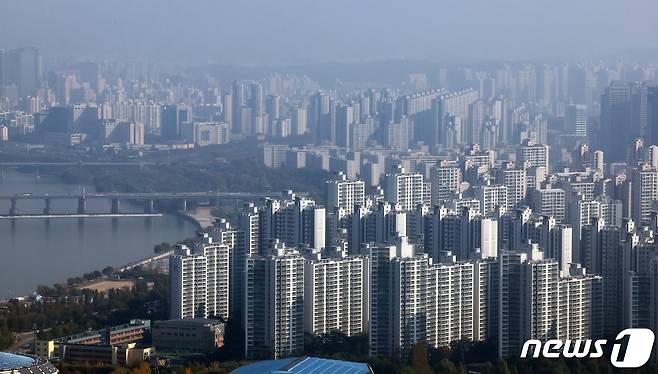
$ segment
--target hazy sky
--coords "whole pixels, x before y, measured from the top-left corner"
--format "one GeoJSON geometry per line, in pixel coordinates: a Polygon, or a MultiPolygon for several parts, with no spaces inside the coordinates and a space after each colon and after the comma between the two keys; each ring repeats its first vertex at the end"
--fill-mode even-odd
{"type": "Polygon", "coordinates": [[[541,57],[577,58],[594,57],[630,50],[640,50],[658,47],[658,0],[302,0],[0,0],[0,47],[10,48],[19,45],[32,45],[40,48],[46,57],[113,57],[201,63],[212,62],[227,64],[294,64],[336,61],[364,61],[407,58],[446,61],[469,59],[529,59],[541,57]]]}

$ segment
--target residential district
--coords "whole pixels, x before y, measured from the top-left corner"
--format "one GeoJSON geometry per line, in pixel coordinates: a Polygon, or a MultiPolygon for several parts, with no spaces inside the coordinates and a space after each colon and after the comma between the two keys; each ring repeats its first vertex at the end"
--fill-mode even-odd
{"type": "Polygon", "coordinates": [[[461,340],[490,343],[498,358],[519,357],[525,341],[611,339],[628,327],[658,328],[658,110],[657,66],[595,63],[499,64],[488,66],[439,66],[426,73],[411,72],[386,88],[374,82],[336,81],[327,91],[307,75],[271,73],[261,80],[236,80],[225,86],[210,74],[195,74],[193,79],[141,64],[84,62],[60,65],[43,73],[40,54],[34,47],[0,51],[0,121],[4,151],[44,150],[88,153],[100,150],[139,156],[165,151],[194,152],[200,148],[255,140],[260,164],[272,170],[322,170],[333,176],[321,182],[324,196],[312,196],[293,185],[280,197],[247,202],[231,217],[219,217],[194,240],[176,246],[168,257],[169,320],[135,320],[75,335],[35,341],[31,366],[53,360],[131,366],[152,358],[163,362],[185,354],[209,355],[226,343],[226,326],[232,322],[241,333],[241,355],[249,360],[286,359],[287,369],[268,367],[259,370],[286,370],[304,363],[305,336],[340,332],[348,337],[367,335],[368,356],[407,359],[420,342],[437,349],[461,340]]]}

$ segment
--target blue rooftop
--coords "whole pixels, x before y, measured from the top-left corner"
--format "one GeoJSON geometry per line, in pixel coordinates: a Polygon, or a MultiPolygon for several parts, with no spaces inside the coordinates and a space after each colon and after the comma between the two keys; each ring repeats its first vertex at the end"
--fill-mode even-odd
{"type": "Polygon", "coordinates": [[[261,361],[233,370],[232,374],[294,374],[340,374],[344,373],[349,374],[369,374],[370,370],[367,364],[352,362],[328,359],[309,357],[303,357],[299,358],[290,358],[275,360],[261,361]]]}
{"type": "Polygon", "coordinates": [[[26,356],[9,353],[4,352],[0,352],[0,371],[4,370],[15,369],[26,366],[32,365],[36,362],[33,358],[26,356]]]}

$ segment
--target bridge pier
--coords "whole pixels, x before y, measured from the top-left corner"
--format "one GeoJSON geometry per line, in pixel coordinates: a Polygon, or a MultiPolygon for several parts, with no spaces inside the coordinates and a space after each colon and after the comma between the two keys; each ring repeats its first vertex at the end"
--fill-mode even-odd
{"type": "Polygon", "coordinates": [[[15,216],[19,214],[18,212],[17,205],[17,199],[13,198],[11,200],[11,207],[9,213],[11,216],[15,216]]]}
{"type": "Polygon", "coordinates": [[[183,199],[182,202],[182,210],[183,212],[187,212],[187,200],[183,199]]]}
{"type": "Polygon", "coordinates": [[[35,170],[35,182],[38,183],[40,182],[40,174],[38,166],[35,170]]]}
{"type": "Polygon", "coordinates": [[[145,201],[145,209],[144,207],[145,213],[150,214],[154,213],[155,209],[154,208],[154,200],[150,199],[145,201]]]}
{"type": "Polygon", "coordinates": [[[119,214],[120,202],[121,201],[117,198],[113,198],[112,201],[111,213],[114,214],[119,214]]]}
{"type": "Polygon", "coordinates": [[[86,199],[84,196],[78,198],[78,211],[77,209],[78,214],[85,214],[86,212],[86,199]]]}
{"type": "Polygon", "coordinates": [[[43,210],[43,213],[47,215],[53,214],[52,213],[51,204],[51,200],[50,198],[46,198],[44,201],[45,201],[45,206],[43,210]]]}

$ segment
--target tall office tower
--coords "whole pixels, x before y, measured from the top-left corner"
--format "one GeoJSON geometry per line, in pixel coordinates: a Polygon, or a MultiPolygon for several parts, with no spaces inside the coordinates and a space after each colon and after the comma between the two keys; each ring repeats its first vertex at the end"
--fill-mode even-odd
{"type": "Polygon", "coordinates": [[[658,197],[658,171],[654,169],[648,164],[643,164],[632,170],[632,177],[632,217],[635,222],[639,224],[646,224],[650,221],[653,208],[653,203],[658,197]]]}
{"type": "Polygon", "coordinates": [[[393,203],[400,204],[403,210],[414,210],[416,206],[423,203],[424,193],[424,184],[423,175],[419,173],[405,173],[404,169],[399,167],[396,173],[390,173],[385,175],[385,183],[384,196],[386,200],[393,203]]]}
{"type": "Polygon", "coordinates": [[[431,202],[436,205],[455,197],[459,193],[462,180],[461,170],[457,167],[434,167],[431,171],[431,202]]]}
{"type": "Polygon", "coordinates": [[[222,118],[223,122],[227,123],[231,129],[232,133],[233,123],[233,97],[231,93],[227,93],[222,96],[222,118]]]}
{"type": "Polygon", "coordinates": [[[305,331],[314,334],[323,334],[335,331],[340,331],[348,336],[352,336],[367,331],[368,327],[369,306],[368,261],[366,257],[335,257],[333,258],[323,258],[307,259],[304,264],[304,310],[305,314],[304,323],[305,331]]]}
{"type": "Polygon", "coordinates": [[[255,82],[250,85],[251,92],[250,97],[250,101],[249,105],[252,109],[253,116],[259,116],[265,114],[265,99],[262,84],[255,82]]]}
{"type": "Polygon", "coordinates": [[[516,159],[519,166],[524,168],[541,167],[545,167],[548,171],[550,162],[549,155],[549,146],[544,144],[535,144],[529,141],[525,141],[517,150],[517,154],[516,159]]]}
{"type": "Polygon", "coordinates": [[[564,120],[564,128],[568,133],[574,134],[578,136],[587,137],[588,131],[587,106],[575,104],[571,104],[566,107],[565,115],[564,120]]]}
{"type": "Polygon", "coordinates": [[[321,249],[325,247],[325,208],[315,204],[315,200],[300,197],[289,194],[285,200],[267,200],[265,206],[260,208],[259,217],[259,231],[260,249],[267,251],[274,239],[278,239],[287,245],[296,247],[303,244],[315,249],[321,249]]]}
{"type": "Polygon", "coordinates": [[[480,210],[481,214],[486,216],[498,212],[503,215],[507,211],[508,203],[508,194],[507,187],[503,185],[485,185],[483,186],[477,186],[473,188],[474,195],[480,202],[480,210]]]}
{"type": "Polygon", "coordinates": [[[352,131],[352,127],[354,123],[354,107],[350,105],[339,105],[336,109],[335,132],[336,145],[343,147],[350,147],[352,143],[351,138],[352,131]]]}
{"type": "Polygon", "coordinates": [[[16,85],[19,97],[34,96],[37,90],[41,85],[41,56],[36,48],[27,47],[29,48],[18,48],[7,51],[5,55],[5,86],[16,85]]]}
{"type": "Polygon", "coordinates": [[[5,60],[5,50],[1,48],[0,49],[0,96],[4,96],[4,92],[6,83],[5,68],[6,67],[5,60]]]}
{"type": "Polygon", "coordinates": [[[213,242],[227,246],[229,253],[229,307],[230,305],[229,315],[233,318],[242,318],[244,313],[245,266],[247,254],[245,244],[245,232],[231,226],[225,219],[218,219],[209,233],[213,242]]]}
{"type": "Polygon", "coordinates": [[[489,106],[485,100],[477,100],[470,105],[469,112],[470,118],[465,130],[465,141],[469,144],[474,144],[479,143],[481,136],[481,131],[483,124],[489,116],[489,106]]]}
{"type": "Polygon", "coordinates": [[[623,161],[626,157],[625,151],[627,146],[634,139],[647,135],[648,113],[650,111],[648,103],[649,93],[647,88],[643,83],[635,84],[613,81],[606,89],[601,98],[600,127],[599,142],[610,161],[623,161]]]}
{"type": "Polygon", "coordinates": [[[413,246],[406,242],[406,238],[402,237],[396,245],[373,245],[369,247],[371,261],[370,302],[370,324],[369,335],[371,356],[394,356],[407,357],[413,345],[426,339],[427,269],[429,265],[429,260],[426,254],[420,255],[415,255],[413,246]]]}
{"type": "Polygon", "coordinates": [[[327,208],[332,212],[336,207],[344,210],[346,214],[351,214],[354,210],[355,205],[363,206],[365,199],[365,182],[361,180],[348,180],[346,175],[340,171],[337,178],[326,182],[326,194],[327,208]]]}
{"type": "Polygon", "coordinates": [[[543,257],[549,259],[553,259],[558,263],[559,269],[565,274],[569,274],[569,269],[571,264],[578,261],[574,261],[572,247],[572,227],[568,225],[564,225],[558,224],[554,218],[545,216],[530,226],[531,231],[530,236],[535,243],[538,243],[543,253],[543,257]]]}
{"type": "Polygon", "coordinates": [[[298,136],[303,135],[308,132],[307,111],[305,108],[299,107],[292,110],[292,131],[293,135],[298,136]]]}
{"type": "Polygon", "coordinates": [[[654,86],[648,88],[647,97],[647,130],[645,136],[649,144],[658,145],[658,87],[654,86]]]}
{"type": "Polygon", "coordinates": [[[457,213],[448,213],[444,208],[439,208],[429,215],[427,225],[429,234],[425,236],[425,249],[432,257],[433,261],[441,261],[441,252],[450,251],[461,261],[477,258],[489,258],[498,256],[498,220],[481,216],[473,209],[465,209],[457,213]]]}
{"type": "Polygon", "coordinates": [[[519,208],[526,204],[527,187],[526,174],[526,170],[522,168],[515,168],[514,163],[504,163],[500,169],[496,170],[496,177],[497,183],[507,187],[507,211],[519,208]]]}
{"type": "Polygon", "coordinates": [[[281,118],[281,96],[277,95],[268,95],[266,99],[265,106],[265,111],[269,118],[273,120],[281,118]]]}
{"type": "Polygon", "coordinates": [[[310,110],[308,118],[308,123],[310,131],[315,137],[317,142],[320,143],[323,141],[331,141],[331,121],[332,117],[331,113],[332,105],[332,99],[328,93],[320,91],[311,96],[310,105],[310,110]]]}
{"type": "Polygon", "coordinates": [[[239,117],[240,121],[236,123],[238,128],[238,133],[244,136],[254,135],[255,123],[255,118],[252,108],[246,106],[242,106],[244,107],[239,108],[239,117]]]}
{"type": "Polygon", "coordinates": [[[498,125],[498,142],[505,144],[512,144],[512,125],[510,113],[510,102],[507,98],[500,96],[491,102],[490,109],[490,115],[498,125]]]}
{"type": "Polygon", "coordinates": [[[242,116],[242,109],[247,103],[247,98],[244,83],[237,81],[233,81],[231,94],[232,98],[232,118],[231,122],[233,133],[241,133],[243,129],[241,125],[242,121],[241,114],[242,116]]]}
{"type": "Polygon", "coordinates": [[[246,261],[246,304],[243,328],[245,332],[245,356],[251,358],[277,358],[301,354],[304,347],[304,259],[295,249],[287,248],[281,243],[277,243],[272,253],[267,256],[249,256],[246,261]]]}
{"type": "Polygon", "coordinates": [[[162,106],[161,121],[161,136],[167,140],[175,140],[179,139],[181,126],[184,122],[188,122],[192,120],[190,110],[184,106],[170,105],[162,106]]]}
{"type": "Polygon", "coordinates": [[[531,207],[534,213],[543,216],[549,216],[555,218],[558,222],[562,222],[566,217],[566,198],[565,191],[561,189],[554,188],[550,189],[533,190],[532,201],[531,207]]]}
{"type": "Polygon", "coordinates": [[[213,243],[211,237],[205,237],[203,242],[199,243],[192,249],[182,246],[178,249],[176,254],[170,259],[171,313],[171,319],[188,318],[199,318],[220,317],[227,320],[229,316],[229,281],[230,275],[229,246],[218,243],[213,243]]]}

